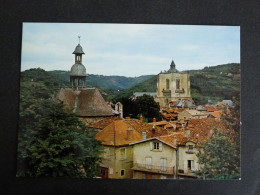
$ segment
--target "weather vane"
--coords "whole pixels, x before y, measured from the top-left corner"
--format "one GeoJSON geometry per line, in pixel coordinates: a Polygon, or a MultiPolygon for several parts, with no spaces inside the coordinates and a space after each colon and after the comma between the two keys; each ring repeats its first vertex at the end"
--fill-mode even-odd
{"type": "Polygon", "coordinates": [[[79,40],[79,45],[80,43],[80,36],[78,36],[79,40]]]}

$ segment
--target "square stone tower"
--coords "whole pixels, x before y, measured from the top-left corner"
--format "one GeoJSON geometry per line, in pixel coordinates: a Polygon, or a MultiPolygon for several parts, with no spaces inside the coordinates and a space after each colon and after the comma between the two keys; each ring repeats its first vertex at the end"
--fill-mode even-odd
{"type": "Polygon", "coordinates": [[[174,62],[172,60],[170,67],[170,69],[166,72],[162,72],[158,74],[157,79],[157,89],[155,101],[159,103],[161,107],[163,107],[168,106],[170,101],[177,101],[181,99],[186,99],[191,100],[190,89],[190,82],[189,73],[181,72],[178,71],[174,62]]]}

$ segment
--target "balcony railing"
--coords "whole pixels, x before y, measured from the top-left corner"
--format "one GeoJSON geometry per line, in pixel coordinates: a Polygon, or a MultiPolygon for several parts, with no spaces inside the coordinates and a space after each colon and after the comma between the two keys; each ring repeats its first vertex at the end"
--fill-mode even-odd
{"type": "Polygon", "coordinates": [[[185,93],[185,90],[183,89],[177,89],[176,88],[175,93],[185,93]]]}
{"type": "Polygon", "coordinates": [[[164,96],[171,96],[171,90],[164,90],[162,91],[164,96]]]}
{"type": "Polygon", "coordinates": [[[134,165],[132,169],[135,170],[150,172],[156,173],[160,173],[165,174],[174,175],[174,169],[175,171],[174,167],[158,166],[147,164],[134,163],[134,165]]]}

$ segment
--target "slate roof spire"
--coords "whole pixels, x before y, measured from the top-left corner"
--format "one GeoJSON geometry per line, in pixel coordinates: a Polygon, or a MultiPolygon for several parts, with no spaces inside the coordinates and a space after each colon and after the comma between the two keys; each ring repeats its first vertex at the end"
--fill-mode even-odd
{"type": "Polygon", "coordinates": [[[178,72],[178,69],[177,71],[176,66],[173,60],[172,61],[170,67],[170,68],[167,72],[171,73],[176,72],[178,72]]]}

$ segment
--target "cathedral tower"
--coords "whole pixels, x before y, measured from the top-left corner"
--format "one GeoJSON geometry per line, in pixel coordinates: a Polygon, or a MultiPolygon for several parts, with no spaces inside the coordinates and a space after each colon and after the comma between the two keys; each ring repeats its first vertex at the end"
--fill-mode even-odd
{"type": "Polygon", "coordinates": [[[157,89],[155,101],[159,103],[161,107],[162,106],[168,106],[169,102],[172,101],[177,101],[181,99],[186,99],[191,100],[190,89],[190,82],[189,73],[181,72],[179,72],[176,68],[174,61],[172,61],[169,70],[165,72],[160,72],[162,73],[158,74],[157,81],[157,89]]]}

